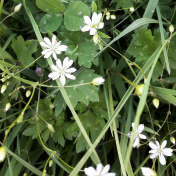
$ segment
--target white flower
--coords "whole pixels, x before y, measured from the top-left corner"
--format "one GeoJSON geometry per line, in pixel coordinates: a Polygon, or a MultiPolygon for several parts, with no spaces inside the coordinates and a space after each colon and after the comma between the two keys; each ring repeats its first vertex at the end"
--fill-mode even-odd
{"type": "Polygon", "coordinates": [[[129,10],[131,12],[135,11],[134,10],[134,7],[130,7],[129,10]]]}
{"type": "Polygon", "coordinates": [[[40,45],[45,47],[48,48],[43,51],[42,52],[43,56],[44,54],[44,58],[48,58],[52,53],[54,59],[57,60],[57,54],[59,54],[63,51],[66,51],[67,50],[67,46],[65,45],[59,45],[61,44],[61,40],[60,42],[57,42],[56,37],[57,36],[53,35],[52,39],[52,43],[47,37],[44,38],[44,42],[40,42],[40,45]]]}
{"type": "Polygon", "coordinates": [[[80,30],[84,32],[86,31],[90,31],[90,35],[95,35],[97,33],[97,29],[102,29],[104,27],[104,23],[99,21],[101,20],[102,17],[102,14],[100,13],[101,14],[97,14],[95,11],[92,16],[92,20],[87,16],[82,17],[84,18],[84,23],[86,23],[86,26],[85,26],[80,30]]]}
{"type": "Polygon", "coordinates": [[[69,78],[70,79],[74,80],[77,78],[69,73],[73,73],[77,70],[74,68],[68,68],[73,64],[73,60],[69,60],[69,59],[70,58],[66,57],[63,62],[63,66],[60,59],[57,60],[56,63],[57,66],[53,65],[51,65],[51,68],[55,71],[51,73],[48,76],[48,77],[53,79],[54,80],[55,80],[60,77],[60,80],[63,86],[64,86],[66,82],[66,78],[65,77],[69,78]]]}
{"type": "Polygon", "coordinates": [[[98,78],[94,78],[91,83],[94,85],[100,85],[104,83],[105,79],[104,79],[101,77],[96,77],[98,78]]]}
{"type": "MultiPolygon", "coordinates": [[[[134,147],[139,147],[140,138],[141,139],[146,139],[146,136],[142,134],[141,134],[144,128],[144,125],[142,124],[140,124],[136,130],[136,134],[135,135],[133,147],[136,148],[134,147]]],[[[132,137],[132,133],[131,132],[126,135],[131,138],[132,137]]],[[[135,124],[133,123],[132,123],[132,124],[133,129],[135,124]]]]}
{"type": "Polygon", "coordinates": [[[157,173],[153,170],[147,167],[141,167],[142,174],[145,176],[157,176],[157,173]]]}
{"type": "Polygon", "coordinates": [[[153,149],[148,152],[153,154],[149,157],[152,159],[153,159],[159,156],[159,160],[161,164],[161,165],[165,165],[166,163],[166,161],[164,155],[168,156],[172,156],[172,154],[173,150],[169,148],[165,148],[165,147],[167,143],[167,142],[168,141],[164,140],[161,145],[160,145],[158,141],[154,141],[157,143],[155,145],[153,142],[149,142],[149,146],[153,149]]]}
{"type": "Polygon", "coordinates": [[[108,173],[109,169],[110,169],[110,165],[109,164],[107,165],[103,168],[103,165],[100,163],[99,163],[96,168],[96,170],[92,167],[85,168],[84,171],[87,176],[114,176],[117,174],[113,173],[108,173]]]}

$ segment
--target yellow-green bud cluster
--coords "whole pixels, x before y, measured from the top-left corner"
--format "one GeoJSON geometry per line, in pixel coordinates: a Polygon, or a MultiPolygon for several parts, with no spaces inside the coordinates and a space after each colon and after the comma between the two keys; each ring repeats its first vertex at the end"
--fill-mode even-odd
{"type": "Polygon", "coordinates": [[[106,18],[107,20],[112,19],[112,20],[116,19],[116,16],[115,15],[111,15],[110,12],[106,12],[106,18]]]}

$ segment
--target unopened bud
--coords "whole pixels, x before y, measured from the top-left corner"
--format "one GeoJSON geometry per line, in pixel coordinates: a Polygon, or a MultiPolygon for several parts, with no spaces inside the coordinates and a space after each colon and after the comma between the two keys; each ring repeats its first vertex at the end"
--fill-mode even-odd
{"type": "Polygon", "coordinates": [[[37,74],[35,75],[42,76],[43,76],[43,71],[41,67],[36,67],[35,73],[37,74]]]}
{"type": "Polygon", "coordinates": [[[3,82],[4,82],[8,79],[5,77],[0,80],[3,82]]]}
{"type": "Polygon", "coordinates": [[[100,85],[104,83],[105,79],[102,78],[104,77],[96,77],[98,78],[94,78],[91,83],[94,85],[100,85]]]}
{"type": "Polygon", "coordinates": [[[106,16],[109,16],[110,14],[110,12],[108,12],[107,11],[106,16]]]}
{"type": "Polygon", "coordinates": [[[27,176],[26,172],[25,174],[24,172],[23,176],[27,176]]]}
{"type": "Polygon", "coordinates": [[[4,71],[2,74],[2,76],[3,78],[6,74],[4,71]]]}
{"type": "Polygon", "coordinates": [[[57,96],[54,94],[52,94],[51,97],[53,99],[57,96]]]}
{"type": "Polygon", "coordinates": [[[8,85],[6,86],[10,85],[10,81],[9,81],[5,83],[8,85]]]}
{"type": "Polygon", "coordinates": [[[23,120],[24,112],[23,112],[18,116],[17,121],[17,123],[21,123],[23,120]]]}
{"type": "Polygon", "coordinates": [[[147,167],[141,167],[142,174],[145,176],[157,176],[157,173],[153,170],[147,167]]]}
{"type": "Polygon", "coordinates": [[[29,89],[26,93],[26,97],[29,97],[31,95],[31,91],[29,89]]]}
{"type": "Polygon", "coordinates": [[[52,132],[56,132],[55,131],[52,125],[48,123],[47,124],[48,129],[52,132]]]}
{"type": "Polygon", "coordinates": [[[103,48],[103,47],[102,43],[99,43],[99,49],[102,50],[103,48]]]}
{"type": "Polygon", "coordinates": [[[46,176],[46,170],[43,170],[42,175],[42,176],[46,176]]]}
{"type": "Polygon", "coordinates": [[[174,137],[170,137],[170,141],[174,144],[175,144],[175,138],[174,137]]]}
{"type": "Polygon", "coordinates": [[[153,104],[157,109],[159,106],[159,100],[156,98],[154,98],[152,102],[153,102],[153,104]]]}
{"type": "Polygon", "coordinates": [[[49,166],[50,168],[53,164],[53,160],[50,160],[49,162],[49,166]]]}
{"type": "Polygon", "coordinates": [[[6,150],[4,146],[3,146],[1,147],[0,148],[0,162],[3,162],[6,156],[6,150]]]}
{"type": "Polygon", "coordinates": [[[55,105],[51,104],[49,105],[50,109],[53,109],[55,107],[53,106],[55,105]]]}
{"type": "Polygon", "coordinates": [[[111,15],[111,19],[114,19],[112,20],[116,19],[116,16],[115,15],[111,15]]]}
{"type": "Polygon", "coordinates": [[[93,40],[95,44],[98,44],[99,42],[99,38],[98,34],[96,34],[93,36],[93,40]]]}
{"type": "Polygon", "coordinates": [[[5,83],[1,88],[1,93],[5,93],[3,92],[7,89],[7,85],[5,83]]]}
{"type": "Polygon", "coordinates": [[[15,5],[14,11],[15,13],[19,11],[22,5],[21,3],[19,4],[16,6],[15,5]]]}
{"type": "Polygon", "coordinates": [[[172,25],[170,25],[169,28],[170,33],[173,33],[174,31],[174,26],[172,25]]]}
{"type": "Polygon", "coordinates": [[[129,10],[131,12],[135,11],[134,10],[134,7],[130,7],[129,10]]]}
{"type": "Polygon", "coordinates": [[[7,103],[5,109],[5,111],[8,111],[10,109],[11,105],[10,103],[7,103]]]}
{"type": "Polygon", "coordinates": [[[136,95],[141,96],[143,91],[144,85],[145,84],[140,84],[142,85],[137,85],[135,90],[135,94],[138,94],[136,95]]]}

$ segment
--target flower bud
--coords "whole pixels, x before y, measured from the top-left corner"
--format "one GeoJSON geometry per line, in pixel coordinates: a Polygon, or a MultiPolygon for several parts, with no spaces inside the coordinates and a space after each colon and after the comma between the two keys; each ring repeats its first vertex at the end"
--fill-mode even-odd
{"type": "Polygon", "coordinates": [[[96,34],[93,36],[93,40],[95,44],[98,44],[99,42],[99,38],[98,34],[96,34]]]}
{"type": "Polygon", "coordinates": [[[3,78],[6,74],[4,71],[2,74],[2,76],[3,78]]]}
{"type": "Polygon", "coordinates": [[[51,97],[53,99],[57,96],[54,94],[52,94],[51,97]]]}
{"type": "Polygon", "coordinates": [[[143,91],[144,85],[145,84],[140,84],[142,85],[137,85],[135,90],[135,94],[138,94],[136,95],[141,96],[143,91]]]}
{"type": "Polygon", "coordinates": [[[154,98],[152,102],[153,102],[153,104],[157,109],[159,106],[159,100],[156,98],[154,98]]]}
{"type": "Polygon", "coordinates": [[[170,137],[170,141],[174,144],[175,144],[175,138],[174,137],[170,137]]]}
{"type": "Polygon", "coordinates": [[[7,103],[5,109],[5,111],[8,111],[10,109],[11,105],[10,103],[7,103]]]}
{"type": "Polygon", "coordinates": [[[110,14],[110,12],[106,12],[106,16],[109,16],[110,14]]]}
{"type": "Polygon", "coordinates": [[[116,16],[115,15],[111,15],[111,19],[114,19],[112,20],[116,19],[116,16]]]}
{"type": "Polygon", "coordinates": [[[99,43],[99,49],[102,50],[103,48],[103,47],[102,43],[99,43]]]}
{"type": "Polygon", "coordinates": [[[174,26],[172,25],[170,25],[169,28],[170,33],[173,33],[174,31],[174,26]]]}
{"type": "Polygon", "coordinates": [[[37,74],[35,75],[42,76],[43,76],[43,71],[41,67],[36,67],[35,73],[37,74]]]}
{"type": "Polygon", "coordinates": [[[49,105],[50,109],[53,109],[55,107],[53,106],[55,105],[51,104],[49,105]]]}
{"type": "Polygon", "coordinates": [[[10,81],[6,82],[7,87],[9,84],[10,86],[10,81]]]}
{"type": "Polygon", "coordinates": [[[5,83],[1,88],[1,93],[5,93],[3,92],[7,89],[7,85],[5,83]]]}
{"type": "Polygon", "coordinates": [[[141,167],[142,174],[145,176],[157,176],[157,173],[153,170],[147,167],[141,167]]]}
{"type": "Polygon", "coordinates": [[[26,97],[28,98],[31,94],[31,91],[29,89],[26,93],[26,97]]]}
{"type": "Polygon", "coordinates": [[[0,149],[0,162],[3,162],[6,156],[6,150],[4,146],[1,146],[0,149]]]}
{"type": "Polygon", "coordinates": [[[53,164],[53,160],[50,160],[49,162],[49,166],[50,168],[53,164]]]}
{"type": "Polygon", "coordinates": [[[129,10],[131,12],[135,11],[134,10],[134,7],[130,7],[129,10]]]}
{"type": "Polygon", "coordinates": [[[42,176],[46,176],[46,170],[43,170],[42,175],[42,176]]]}
{"type": "Polygon", "coordinates": [[[56,132],[55,131],[52,125],[48,123],[47,124],[48,129],[52,132],[56,132]]]}
{"type": "Polygon", "coordinates": [[[23,112],[18,116],[17,121],[17,123],[19,123],[23,121],[24,112],[23,112]]]}
{"type": "Polygon", "coordinates": [[[25,174],[24,172],[23,176],[27,176],[26,172],[25,174]]]}
{"type": "Polygon", "coordinates": [[[96,77],[98,78],[94,78],[91,83],[94,85],[100,85],[104,83],[105,79],[102,78],[104,77],[96,77]]]}
{"type": "Polygon", "coordinates": [[[110,19],[110,15],[107,15],[106,18],[108,21],[110,19]]]}
{"type": "Polygon", "coordinates": [[[3,82],[4,82],[8,79],[5,77],[0,80],[3,82]]]}
{"type": "Polygon", "coordinates": [[[20,9],[22,5],[21,3],[17,5],[17,7],[16,5],[14,9],[14,13],[18,12],[20,9]]]}

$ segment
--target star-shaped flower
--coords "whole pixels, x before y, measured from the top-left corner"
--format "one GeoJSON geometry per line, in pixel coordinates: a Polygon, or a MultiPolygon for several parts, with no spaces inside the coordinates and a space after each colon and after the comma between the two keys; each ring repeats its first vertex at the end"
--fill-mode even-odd
{"type": "Polygon", "coordinates": [[[167,142],[168,141],[164,140],[161,145],[160,145],[158,141],[155,141],[156,144],[152,143],[154,142],[149,142],[149,146],[153,149],[148,152],[153,154],[149,157],[152,159],[153,159],[159,156],[159,160],[161,164],[161,165],[165,165],[166,164],[166,160],[164,156],[164,155],[167,156],[172,156],[172,154],[173,150],[169,148],[165,148],[165,147],[167,143],[167,142]]]}
{"type": "Polygon", "coordinates": [[[84,32],[86,31],[90,31],[90,35],[95,35],[97,33],[97,29],[102,29],[104,27],[104,23],[99,21],[101,20],[102,17],[102,14],[100,13],[101,14],[97,14],[95,11],[92,16],[92,20],[87,16],[82,17],[84,18],[84,23],[86,23],[86,26],[85,26],[80,30],[84,32]]]}
{"type": "Polygon", "coordinates": [[[109,169],[110,169],[110,165],[109,164],[107,165],[103,168],[103,165],[100,163],[99,163],[96,168],[95,170],[93,167],[91,167],[85,168],[84,171],[87,176],[114,176],[117,174],[113,173],[108,173],[109,169]]]}
{"type": "Polygon", "coordinates": [[[63,51],[66,51],[67,50],[67,46],[65,45],[59,45],[61,44],[61,40],[60,42],[57,42],[56,37],[57,36],[53,35],[52,39],[52,43],[47,37],[44,38],[44,42],[40,42],[40,45],[45,47],[48,48],[42,51],[42,55],[44,55],[44,58],[47,58],[51,55],[53,55],[53,57],[56,61],[57,59],[57,54],[59,54],[63,51]]]}
{"type": "Polygon", "coordinates": [[[54,80],[55,80],[60,77],[60,80],[63,86],[64,86],[66,82],[66,78],[65,77],[69,78],[70,79],[74,80],[77,78],[69,73],[73,73],[77,70],[74,68],[68,68],[73,64],[73,60],[69,60],[69,59],[70,58],[66,57],[63,62],[63,66],[60,59],[57,59],[56,61],[56,65],[58,66],[52,65],[51,64],[51,68],[55,71],[51,73],[48,76],[48,77],[53,79],[54,80]]]}
{"type": "MultiPolygon", "coordinates": [[[[133,145],[134,149],[135,147],[139,147],[140,138],[141,139],[146,139],[146,136],[142,134],[141,134],[144,128],[144,125],[142,124],[140,124],[136,130],[136,132],[133,145]]],[[[132,133],[130,132],[126,135],[131,138],[132,137],[132,133]]],[[[133,123],[132,123],[132,124],[133,129],[135,124],[133,123]]]]}

